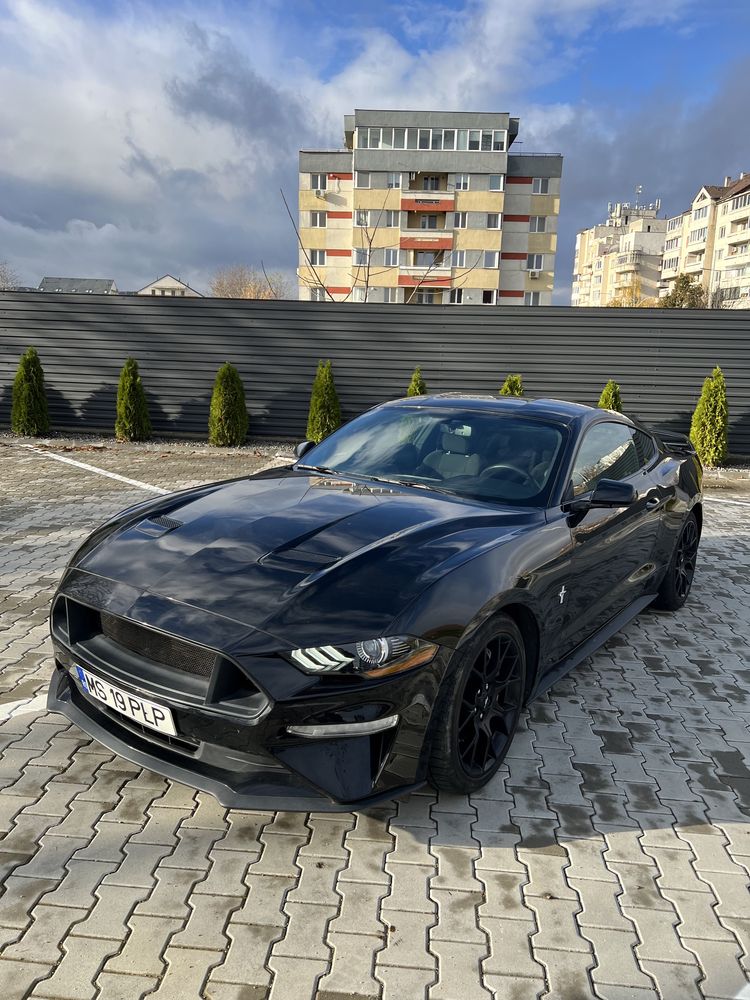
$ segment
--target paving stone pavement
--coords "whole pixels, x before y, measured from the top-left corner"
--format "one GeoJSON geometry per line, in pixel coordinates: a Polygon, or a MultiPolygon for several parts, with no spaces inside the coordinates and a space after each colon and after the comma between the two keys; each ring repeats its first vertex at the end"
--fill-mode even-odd
{"type": "MultiPolygon", "coordinates": [[[[421,792],[360,814],[306,814],[226,811],[211,798],[118,759],[43,706],[51,665],[46,623],[50,594],[71,551],[97,523],[148,493],[4,442],[0,454],[0,998],[211,1000],[469,1000],[492,997],[502,1000],[737,1000],[750,994],[750,507],[708,499],[698,573],[689,605],[676,616],[645,613],[536,703],[526,713],[506,764],[488,786],[472,797],[421,792]]],[[[186,451],[145,454],[125,445],[101,467],[165,488],[250,472],[264,459],[239,453],[213,460],[186,451]]],[[[99,455],[75,456],[96,465],[99,455]]]]}

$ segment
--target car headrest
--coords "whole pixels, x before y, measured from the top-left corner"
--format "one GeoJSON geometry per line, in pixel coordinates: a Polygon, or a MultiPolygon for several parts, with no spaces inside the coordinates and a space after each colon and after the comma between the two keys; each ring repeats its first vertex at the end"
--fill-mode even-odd
{"type": "Polygon", "coordinates": [[[455,454],[461,454],[465,455],[470,453],[469,443],[471,438],[451,433],[443,432],[441,436],[441,447],[444,452],[449,452],[455,454]]]}

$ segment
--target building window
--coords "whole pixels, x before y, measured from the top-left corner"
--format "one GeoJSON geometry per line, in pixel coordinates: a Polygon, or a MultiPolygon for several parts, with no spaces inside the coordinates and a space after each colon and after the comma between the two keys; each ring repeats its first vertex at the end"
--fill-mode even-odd
{"type": "MultiPolygon", "coordinates": [[[[402,176],[400,172],[389,172],[387,175],[387,187],[390,189],[400,189],[402,185],[402,176]]],[[[403,129],[397,131],[403,132],[403,129]]]]}
{"type": "Polygon", "coordinates": [[[367,266],[369,262],[369,254],[367,248],[354,248],[353,253],[353,262],[355,266],[367,266]]]}
{"type": "Polygon", "coordinates": [[[422,180],[422,189],[425,191],[436,191],[440,190],[440,177],[436,175],[425,175],[422,180]]]}
{"type": "Polygon", "coordinates": [[[524,297],[524,305],[529,306],[538,306],[540,303],[540,292],[536,291],[531,292],[525,292],[524,297]]]}
{"type": "Polygon", "coordinates": [[[452,253],[452,266],[458,268],[464,268],[466,264],[466,250],[454,250],[452,253]]]}
{"type": "Polygon", "coordinates": [[[682,216],[668,220],[667,231],[672,231],[677,228],[681,227],[682,223],[682,216]]]}
{"type": "Polygon", "coordinates": [[[387,287],[383,289],[383,302],[388,303],[394,303],[398,302],[398,288],[387,288],[387,287]]]}
{"type": "Polygon", "coordinates": [[[439,293],[432,290],[417,290],[416,299],[417,304],[439,304],[439,293]]]}
{"type": "Polygon", "coordinates": [[[424,150],[430,148],[431,138],[431,129],[418,129],[418,148],[424,150]]]}
{"type": "Polygon", "coordinates": [[[504,191],[504,185],[505,175],[501,174],[497,174],[493,175],[489,175],[489,191],[504,191]]]}
{"type": "Polygon", "coordinates": [[[467,228],[467,212],[454,212],[454,228],[467,228]]]}
{"type": "Polygon", "coordinates": [[[384,251],[384,262],[385,266],[399,266],[399,250],[391,248],[384,251]]]}
{"type": "Polygon", "coordinates": [[[546,231],[546,217],[542,216],[530,216],[530,232],[534,232],[541,233],[546,231]]]}
{"type": "Polygon", "coordinates": [[[493,151],[504,151],[506,146],[506,133],[502,130],[494,130],[493,135],[493,146],[492,144],[493,151]]]}
{"type": "Polygon", "coordinates": [[[437,214],[422,214],[420,218],[420,229],[437,229],[437,214]]]}
{"type": "Polygon", "coordinates": [[[547,178],[536,177],[532,179],[532,194],[549,194],[549,179],[547,178]]]}
{"type": "Polygon", "coordinates": [[[707,226],[699,229],[694,230],[689,233],[688,243],[704,242],[707,236],[707,226]]]}
{"type": "Polygon", "coordinates": [[[498,264],[498,251],[484,251],[483,262],[483,268],[497,268],[498,264]]]}
{"type": "MultiPolygon", "coordinates": [[[[151,295],[155,295],[154,296],[157,294],[157,290],[154,288],[152,288],[151,291],[151,295]]],[[[61,291],[61,289],[56,289],[56,291],[61,291]]]]}
{"type": "Polygon", "coordinates": [[[487,213],[486,226],[489,229],[499,229],[501,226],[501,213],[487,213]]]}
{"type": "Polygon", "coordinates": [[[370,172],[361,171],[357,171],[355,175],[355,186],[358,188],[370,188],[370,172]]]}
{"type": "Polygon", "coordinates": [[[400,225],[400,211],[388,210],[381,214],[380,221],[383,226],[387,228],[398,228],[400,225]]]}
{"type": "Polygon", "coordinates": [[[708,213],[708,206],[703,206],[693,211],[693,219],[698,220],[707,217],[708,213]]]}
{"type": "Polygon", "coordinates": [[[433,251],[414,251],[414,266],[422,268],[431,268],[435,266],[436,262],[436,253],[433,251]]]}
{"type": "Polygon", "coordinates": [[[679,246],[680,242],[680,237],[675,237],[668,239],[665,243],[665,250],[671,250],[675,249],[679,246]]]}
{"type": "Polygon", "coordinates": [[[719,238],[724,238],[726,235],[726,226],[721,226],[719,232],[719,238]]]}
{"type": "Polygon", "coordinates": [[[543,254],[536,254],[531,254],[527,255],[527,270],[543,270],[543,254]]]}
{"type": "Polygon", "coordinates": [[[463,288],[451,288],[449,294],[449,304],[461,304],[463,301],[463,288]]]}
{"type": "Polygon", "coordinates": [[[311,214],[311,227],[316,228],[325,228],[327,224],[327,213],[322,211],[313,211],[311,214]]]}
{"type": "Polygon", "coordinates": [[[455,175],[455,190],[469,190],[470,179],[470,175],[466,173],[460,173],[455,175]]]}
{"type": "Polygon", "coordinates": [[[490,289],[488,290],[482,290],[482,304],[496,304],[498,296],[498,289],[490,289]]]}
{"type": "Polygon", "coordinates": [[[357,227],[367,227],[369,224],[369,210],[356,210],[354,214],[354,225],[357,227]]]}
{"type": "Polygon", "coordinates": [[[320,266],[326,264],[326,254],[325,250],[316,249],[318,250],[310,250],[310,261],[313,266],[320,266]]]}
{"type": "Polygon", "coordinates": [[[325,191],[327,188],[327,175],[324,173],[312,173],[310,176],[310,183],[311,189],[325,191]]]}
{"type": "Polygon", "coordinates": [[[679,257],[675,257],[664,259],[663,268],[665,270],[670,270],[677,269],[679,262],[679,257]]]}
{"type": "Polygon", "coordinates": [[[325,301],[326,297],[326,292],[324,288],[317,287],[310,289],[310,301],[325,301]]]}
{"type": "Polygon", "coordinates": [[[352,290],[352,301],[357,302],[365,302],[366,298],[366,289],[362,286],[355,286],[352,290]]]}
{"type": "Polygon", "coordinates": [[[455,150],[455,145],[456,133],[454,129],[443,129],[443,150],[455,150]]]}

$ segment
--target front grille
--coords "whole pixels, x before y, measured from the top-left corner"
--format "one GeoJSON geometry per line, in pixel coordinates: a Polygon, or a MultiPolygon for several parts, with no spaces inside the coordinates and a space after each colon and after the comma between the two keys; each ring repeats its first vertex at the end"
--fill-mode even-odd
{"type": "Polygon", "coordinates": [[[216,658],[215,652],[174,637],[146,628],[134,622],[100,611],[102,633],[117,644],[148,659],[168,666],[174,669],[205,678],[210,677],[216,658]]]}

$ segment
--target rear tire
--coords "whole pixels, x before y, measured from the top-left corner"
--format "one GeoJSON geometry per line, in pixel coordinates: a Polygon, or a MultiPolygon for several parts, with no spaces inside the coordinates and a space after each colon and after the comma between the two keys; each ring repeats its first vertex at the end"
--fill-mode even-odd
{"type": "Polygon", "coordinates": [[[652,606],[664,611],[675,611],[684,606],[689,595],[694,577],[700,533],[695,515],[690,511],[684,522],[665,575],[652,606]]]}
{"type": "Polygon", "coordinates": [[[517,625],[508,615],[499,614],[479,630],[471,640],[454,654],[458,661],[450,666],[433,721],[434,731],[429,767],[430,780],[437,789],[460,793],[475,791],[485,785],[498,770],[511,744],[524,700],[526,671],[526,657],[523,637],[517,625]]]}

